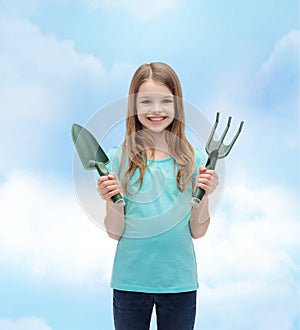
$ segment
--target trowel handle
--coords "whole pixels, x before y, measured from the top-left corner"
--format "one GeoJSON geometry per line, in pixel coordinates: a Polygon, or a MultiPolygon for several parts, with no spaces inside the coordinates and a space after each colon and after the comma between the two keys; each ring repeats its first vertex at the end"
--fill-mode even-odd
{"type": "MultiPolygon", "coordinates": [[[[202,199],[206,191],[199,187],[196,187],[192,195],[192,197],[191,202],[192,206],[197,207],[199,206],[202,199]]],[[[205,165],[206,168],[210,170],[214,170],[215,168],[218,157],[218,151],[216,150],[210,154],[208,159],[205,165]]]]}
{"type": "MultiPolygon", "coordinates": [[[[95,162],[95,166],[100,176],[105,176],[109,175],[107,168],[104,163],[99,162],[95,162]]],[[[121,194],[119,193],[111,197],[116,206],[124,206],[125,204],[125,202],[121,194]]]]}

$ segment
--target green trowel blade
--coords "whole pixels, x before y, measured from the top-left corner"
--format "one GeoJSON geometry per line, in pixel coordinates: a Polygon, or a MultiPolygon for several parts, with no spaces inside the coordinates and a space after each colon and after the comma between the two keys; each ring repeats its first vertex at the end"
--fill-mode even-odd
{"type": "Polygon", "coordinates": [[[105,164],[109,163],[109,159],[103,150],[100,146],[95,138],[88,130],[81,126],[77,124],[72,124],[72,138],[80,159],[85,169],[89,170],[96,168],[91,165],[96,163],[94,162],[100,162],[105,164]]]}

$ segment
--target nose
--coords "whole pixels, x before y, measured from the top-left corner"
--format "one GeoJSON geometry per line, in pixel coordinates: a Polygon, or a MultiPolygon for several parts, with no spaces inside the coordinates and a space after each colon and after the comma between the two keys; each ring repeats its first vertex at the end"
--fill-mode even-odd
{"type": "Polygon", "coordinates": [[[151,110],[151,114],[152,113],[158,114],[162,112],[161,107],[159,103],[160,102],[155,102],[154,101],[153,106],[151,110]]]}

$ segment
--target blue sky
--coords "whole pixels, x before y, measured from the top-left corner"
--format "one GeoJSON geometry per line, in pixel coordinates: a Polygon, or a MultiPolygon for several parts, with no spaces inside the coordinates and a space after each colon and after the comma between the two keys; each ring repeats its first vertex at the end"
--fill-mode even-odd
{"type": "MultiPolygon", "coordinates": [[[[52,0],[0,1],[0,136],[1,140],[0,185],[0,330],[55,330],[112,329],[111,295],[109,280],[116,243],[88,218],[76,199],[72,170],[74,149],[69,135],[72,122],[84,124],[110,103],[115,110],[126,95],[132,74],[141,63],[163,60],[175,69],[182,83],[185,100],[193,105],[212,122],[218,110],[223,121],[231,114],[235,128],[241,120],[245,120],[245,127],[229,158],[219,166],[226,169],[225,184],[221,192],[223,197],[212,210],[212,220],[207,236],[194,242],[198,261],[200,286],[196,329],[231,330],[252,329],[297,330],[299,325],[299,133],[299,5],[297,0],[259,1],[220,1],[170,0],[145,3],[131,0],[52,0]]],[[[122,137],[114,132],[108,135],[106,147],[122,137]]],[[[103,203],[99,201],[98,213],[103,216],[103,203]]]]}

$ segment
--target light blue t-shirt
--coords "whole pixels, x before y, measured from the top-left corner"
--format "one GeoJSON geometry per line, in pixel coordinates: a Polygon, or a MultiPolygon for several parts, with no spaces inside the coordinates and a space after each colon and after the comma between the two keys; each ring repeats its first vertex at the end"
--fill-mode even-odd
{"type": "MultiPolygon", "coordinates": [[[[198,288],[196,259],[189,224],[191,212],[192,181],[182,193],[178,190],[176,180],[177,167],[172,157],[162,160],[148,161],[142,187],[136,194],[125,195],[125,231],[117,246],[114,262],[111,283],[112,288],[120,290],[154,293],[171,293],[191,291],[198,288]]],[[[118,174],[122,152],[122,146],[111,148],[108,154],[110,161],[108,169],[118,174]]],[[[203,149],[195,148],[194,173],[195,177],[200,165],[204,165],[207,157],[203,149]]],[[[135,182],[140,173],[136,171],[130,181],[129,191],[133,192],[137,191],[139,184],[135,182]]],[[[123,169],[127,166],[126,160],[123,169]]]]}

